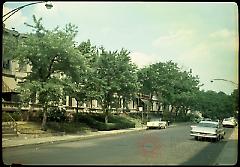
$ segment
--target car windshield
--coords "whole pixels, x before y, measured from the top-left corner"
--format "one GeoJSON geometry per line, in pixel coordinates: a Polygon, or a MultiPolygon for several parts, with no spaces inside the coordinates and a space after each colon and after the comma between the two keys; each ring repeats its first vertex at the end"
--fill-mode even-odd
{"type": "Polygon", "coordinates": [[[198,126],[203,127],[207,127],[216,128],[217,126],[217,124],[211,123],[202,122],[201,124],[201,121],[198,125],[198,126]]]}
{"type": "Polygon", "coordinates": [[[231,121],[233,119],[229,118],[227,118],[223,120],[227,121],[231,121]]]}

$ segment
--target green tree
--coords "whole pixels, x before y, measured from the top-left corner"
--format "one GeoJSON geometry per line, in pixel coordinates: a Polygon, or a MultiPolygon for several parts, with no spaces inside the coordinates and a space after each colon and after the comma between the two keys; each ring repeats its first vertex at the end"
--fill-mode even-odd
{"type": "Polygon", "coordinates": [[[105,123],[108,123],[108,118],[109,112],[113,106],[114,98],[115,94],[119,97],[122,96],[126,103],[132,98],[138,89],[137,79],[136,72],[136,67],[130,61],[129,52],[123,49],[120,51],[106,51],[102,46],[100,49],[101,53],[100,53],[96,63],[94,73],[96,77],[95,87],[95,91],[97,92],[99,101],[105,114],[105,123]]]}
{"type": "Polygon", "coordinates": [[[171,114],[172,115],[173,108],[175,108],[177,114],[179,109],[184,109],[185,113],[194,103],[195,97],[195,93],[198,89],[198,85],[199,81],[197,76],[192,76],[191,72],[183,71],[178,67],[177,63],[171,62],[173,61],[169,61],[165,63],[160,62],[153,64],[138,71],[138,79],[141,84],[141,93],[146,94],[155,94],[158,98],[159,102],[163,103],[164,108],[169,108],[166,106],[172,105],[171,114]]]}
{"type": "Polygon", "coordinates": [[[75,78],[70,78],[72,77],[65,78],[65,85],[66,85],[65,89],[71,97],[75,98],[77,102],[77,111],[78,113],[78,109],[79,103],[83,104],[84,102],[95,99],[97,98],[97,94],[95,90],[96,88],[96,78],[94,74],[95,67],[96,61],[98,57],[98,50],[96,46],[92,46],[92,45],[89,39],[87,42],[82,42],[77,48],[81,54],[82,57],[84,61],[84,68],[82,68],[81,72],[79,69],[78,74],[79,77],[75,78]]]}
{"type": "Polygon", "coordinates": [[[199,81],[198,76],[193,76],[191,70],[189,72],[187,71],[180,71],[178,72],[178,76],[175,81],[174,86],[174,97],[172,103],[176,108],[176,112],[175,110],[176,115],[174,116],[177,116],[180,108],[180,112],[181,110],[186,117],[186,115],[188,110],[194,109],[197,98],[196,99],[196,94],[199,90],[199,85],[198,87],[199,81]]]}
{"type": "Polygon", "coordinates": [[[3,58],[8,59],[13,59],[14,55],[15,55],[15,51],[17,47],[19,40],[21,40],[21,38],[19,38],[19,33],[13,33],[15,32],[11,30],[8,32],[4,32],[6,31],[8,31],[4,29],[3,42],[3,54],[4,54],[3,58]]]}
{"type": "Polygon", "coordinates": [[[65,28],[59,31],[59,26],[52,30],[46,30],[43,26],[41,22],[43,18],[37,19],[33,16],[34,25],[26,25],[33,28],[33,33],[29,33],[26,38],[21,45],[19,45],[17,50],[16,57],[19,61],[21,63],[29,64],[31,67],[31,73],[25,78],[25,82],[21,84],[21,89],[22,97],[24,97],[25,102],[30,102],[33,96],[37,95],[39,102],[43,107],[43,112],[42,129],[46,129],[47,113],[49,106],[58,105],[64,97],[64,83],[62,79],[63,77],[79,78],[79,71],[83,70],[82,69],[83,63],[79,50],[74,47],[74,39],[77,33],[77,27],[71,24],[67,24],[65,28]],[[30,94],[30,96],[26,96],[25,93],[30,94]]]}
{"type": "Polygon", "coordinates": [[[222,119],[226,117],[230,117],[234,115],[233,102],[233,98],[232,100],[231,96],[227,95],[226,94],[222,92],[208,91],[200,91],[197,96],[198,101],[197,101],[196,105],[196,109],[197,109],[202,112],[202,113],[204,117],[208,117],[214,119],[222,119]]]}
{"type": "Polygon", "coordinates": [[[235,90],[231,93],[231,97],[233,104],[233,108],[235,117],[238,118],[238,115],[237,114],[239,110],[239,89],[233,89],[235,90]]]}

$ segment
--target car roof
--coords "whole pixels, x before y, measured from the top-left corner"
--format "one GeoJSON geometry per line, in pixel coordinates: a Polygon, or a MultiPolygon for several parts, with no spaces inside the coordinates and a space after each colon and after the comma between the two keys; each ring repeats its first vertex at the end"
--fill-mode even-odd
{"type": "Polygon", "coordinates": [[[203,118],[203,120],[207,121],[211,121],[213,119],[207,118],[203,118]]]}
{"type": "Polygon", "coordinates": [[[219,122],[213,121],[201,121],[198,123],[208,123],[215,124],[219,124],[219,122]]]}

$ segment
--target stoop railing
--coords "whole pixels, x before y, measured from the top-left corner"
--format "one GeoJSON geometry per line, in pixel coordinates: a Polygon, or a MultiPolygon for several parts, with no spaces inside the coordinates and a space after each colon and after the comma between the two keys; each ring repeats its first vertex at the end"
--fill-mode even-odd
{"type": "Polygon", "coordinates": [[[10,121],[7,121],[6,124],[10,126],[16,133],[17,134],[19,134],[17,123],[14,119],[9,113],[5,112],[8,116],[10,119],[10,121]]]}

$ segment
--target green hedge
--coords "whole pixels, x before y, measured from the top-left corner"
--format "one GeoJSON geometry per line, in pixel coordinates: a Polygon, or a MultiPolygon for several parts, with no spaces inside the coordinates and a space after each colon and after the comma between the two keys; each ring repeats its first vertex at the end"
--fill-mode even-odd
{"type": "Polygon", "coordinates": [[[67,120],[66,111],[66,110],[58,108],[59,107],[50,107],[48,110],[48,121],[50,121],[63,122],[67,120]]]}
{"type": "Polygon", "coordinates": [[[75,114],[75,121],[83,123],[85,123],[90,127],[97,130],[113,130],[129,128],[133,128],[135,127],[135,123],[128,120],[128,119],[118,116],[113,115],[109,115],[109,120],[107,124],[103,121],[105,121],[105,117],[104,114],[102,114],[78,113],[79,114],[75,114]]]}
{"type": "Polygon", "coordinates": [[[86,124],[82,123],[70,122],[72,123],[62,122],[47,122],[47,126],[48,130],[55,132],[59,132],[74,133],[86,130],[90,129],[89,128],[86,124]]]}
{"type": "MultiPolygon", "coordinates": [[[[59,107],[50,107],[48,108],[47,117],[47,121],[59,122],[63,122],[67,120],[67,117],[66,110],[58,108],[59,107]]],[[[43,118],[43,112],[39,112],[38,115],[38,117],[41,121],[43,118]]]]}

